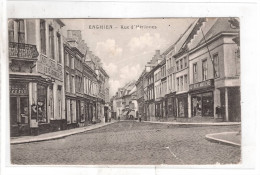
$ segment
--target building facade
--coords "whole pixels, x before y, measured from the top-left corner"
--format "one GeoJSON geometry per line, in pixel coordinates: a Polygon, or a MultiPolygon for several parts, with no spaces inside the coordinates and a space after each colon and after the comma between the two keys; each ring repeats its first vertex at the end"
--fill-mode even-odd
{"type": "Polygon", "coordinates": [[[55,19],[10,19],[8,22],[9,41],[10,79],[10,106],[12,106],[10,117],[11,135],[23,134],[27,135],[32,133],[32,131],[37,134],[57,130],[64,129],[65,111],[64,85],[63,76],[64,65],[63,58],[63,49],[62,45],[63,41],[62,34],[62,28],[64,25],[61,20],[55,19]]]}
{"type": "Polygon", "coordinates": [[[240,61],[239,48],[238,44],[233,41],[238,35],[240,30],[236,28],[232,28],[228,18],[210,18],[204,20],[197,34],[191,42],[190,45],[189,57],[190,75],[190,87],[189,85],[191,116],[194,117],[209,121],[241,121],[240,90],[240,61]]]}

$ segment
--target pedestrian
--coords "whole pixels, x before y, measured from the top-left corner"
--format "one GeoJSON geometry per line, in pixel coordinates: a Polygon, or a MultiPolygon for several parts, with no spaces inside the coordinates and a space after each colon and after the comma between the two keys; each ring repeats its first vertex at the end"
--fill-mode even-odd
{"type": "Polygon", "coordinates": [[[142,120],[141,115],[141,114],[139,114],[139,122],[141,122],[141,118],[142,120]]]}

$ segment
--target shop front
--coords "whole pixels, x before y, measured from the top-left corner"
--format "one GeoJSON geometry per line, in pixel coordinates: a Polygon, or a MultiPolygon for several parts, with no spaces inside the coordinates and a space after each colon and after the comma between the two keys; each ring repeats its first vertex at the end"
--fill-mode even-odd
{"type": "Polygon", "coordinates": [[[66,113],[67,125],[67,129],[69,129],[77,127],[76,109],[76,98],[77,97],[73,96],[66,95],[66,113]]]}
{"type": "Polygon", "coordinates": [[[177,105],[177,118],[188,118],[188,94],[186,93],[182,93],[184,94],[180,94],[176,95],[177,105]]]}
{"type": "Polygon", "coordinates": [[[155,102],[155,116],[158,121],[162,116],[161,114],[162,106],[160,99],[156,99],[155,102]]]}
{"type": "Polygon", "coordinates": [[[165,102],[166,106],[166,113],[168,120],[172,120],[176,119],[177,115],[176,100],[176,96],[175,98],[176,93],[171,93],[167,95],[166,95],[165,99],[166,103],[165,102]]]}
{"type": "Polygon", "coordinates": [[[50,129],[47,111],[47,89],[49,85],[50,87],[50,83],[41,77],[37,75],[29,75],[23,76],[10,74],[10,86],[9,90],[10,94],[10,120],[11,136],[17,136],[24,135],[37,134],[42,133],[43,124],[47,124],[48,132],[50,129]]]}
{"type": "Polygon", "coordinates": [[[191,95],[191,101],[192,117],[214,117],[214,102],[213,91],[209,91],[205,92],[193,93],[191,95]]]}
{"type": "Polygon", "coordinates": [[[11,136],[20,135],[27,135],[30,133],[29,128],[30,130],[29,124],[30,120],[29,105],[29,91],[28,89],[29,83],[21,83],[23,82],[18,83],[14,83],[10,82],[10,122],[11,132],[11,136]]]}
{"type": "Polygon", "coordinates": [[[210,79],[205,81],[190,85],[189,90],[191,101],[190,107],[191,111],[191,117],[195,119],[192,120],[203,121],[209,121],[214,120],[214,79],[210,79]]]}

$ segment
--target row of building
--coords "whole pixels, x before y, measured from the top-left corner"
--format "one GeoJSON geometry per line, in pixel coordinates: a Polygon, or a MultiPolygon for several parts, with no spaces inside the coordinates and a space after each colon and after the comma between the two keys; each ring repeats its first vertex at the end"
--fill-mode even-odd
{"type": "MultiPolygon", "coordinates": [[[[151,121],[166,121],[195,122],[239,121],[241,120],[240,87],[240,57],[239,34],[239,20],[231,18],[199,18],[194,21],[179,38],[179,39],[161,54],[158,49],[150,62],[149,60],[142,73],[136,82],[136,86],[138,107],[138,112],[144,120],[151,121]]],[[[116,116],[120,116],[121,112],[118,112],[118,106],[113,106],[113,111],[117,112],[116,116]]]]}
{"type": "Polygon", "coordinates": [[[112,117],[115,119],[121,119],[125,120],[129,119],[133,119],[137,118],[138,114],[138,108],[137,97],[136,84],[135,86],[136,81],[131,81],[127,83],[126,83],[124,87],[118,89],[118,90],[115,95],[111,98],[111,105],[112,117]]]}
{"type": "Polygon", "coordinates": [[[81,35],[81,31],[77,30],[64,30],[65,24],[59,19],[10,19],[8,22],[9,48],[10,110],[10,122],[11,136],[20,135],[29,135],[34,129],[38,133],[42,133],[71,128],[85,126],[98,122],[104,122],[108,120],[109,114],[109,88],[108,84],[109,76],[102,67],[101,60],[91,52],[81,35]]]}

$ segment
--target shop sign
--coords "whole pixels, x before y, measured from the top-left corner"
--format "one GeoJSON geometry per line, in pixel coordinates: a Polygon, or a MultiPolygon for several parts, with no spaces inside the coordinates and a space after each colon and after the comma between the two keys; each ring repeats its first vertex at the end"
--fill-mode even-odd
{"type": "Polygon", "coordinates": [[[9,42],[9,57],[14,58],[26,59],[30,59],[38,57],[39,54],[35,45],[26,44],[22,43],[19,43],[9,42]]]}
{"type": "Polygon", "coordinates": [[[62,66],[58,64],[57,63],[56,61],[49,58],[43,55],[42,54],[37,62],[38,72],[52,77],[62,81],[63,79],[62,66]]]}
{"type": "Polygon", "coordinates": [[[197,90],[205,88],[212,87],[214,86],[214,79],[211,79],[201,82],[189,85],[189,90],[197,90]]]}
{"type": "Polygon", "coordinates": [[[10,94],[13,95],[28,95],[28,84],[22,83],[11,83],[10,86],[10,94]]]}

